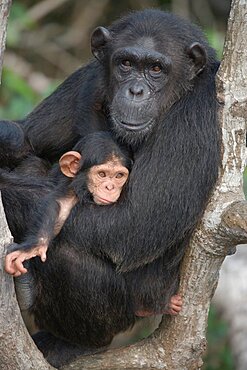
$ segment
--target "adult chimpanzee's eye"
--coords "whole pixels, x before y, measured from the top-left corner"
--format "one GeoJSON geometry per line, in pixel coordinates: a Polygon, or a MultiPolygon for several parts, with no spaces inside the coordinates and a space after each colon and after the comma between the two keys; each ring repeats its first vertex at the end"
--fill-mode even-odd
{"type": "Polygon", "coordinates": [[[150,71],[151,72],[154,74],[157,74],[161,72],[162,70],[162,68],[160,64],[155,64],[151,66],[150,71]]]}
{"type": "Polygon", "coordinates": [[[125,70],[129,70],[131,67],[131,62],[128,60],[123,60],[121,61],[121,65],[125,70]]]}
{"type": "Polygon", "coordinates": [[[98,173],[99,177],[103,178],[106,177],[106,173],[103,171],[101,171],[98,173]]]}
{"type": "Polygon", "coordinates": [[[120,172],[118,173],[117,173],[115,177],[118,179],[122,178],[124,175],[124,174],[120,172]]]}

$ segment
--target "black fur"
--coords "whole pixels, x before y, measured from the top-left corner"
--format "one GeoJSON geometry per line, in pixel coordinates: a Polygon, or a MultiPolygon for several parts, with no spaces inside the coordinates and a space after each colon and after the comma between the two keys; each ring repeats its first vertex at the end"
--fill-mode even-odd
{"type": "MultiPolygon", "coordinates": [[[[91,168],[105,163],[115,156],[121,163],[125,167],[130,171],[133,163],[129,153],[123,145],[118,145],[109,132],[95,132],[84,137],[76,144],[73,150],[80,153],[81,157],[78,170],[75,177],[68,177],[63,174],[58,164],[55,164],[49,173],[49,177],[33,176],[32,177],[13,172],[9,172],[0,169],[0,190],[9,188],[30,193],[41,191],[44,195],[37,200],[35,210],[29,223],[27,233],[24,241],[20,244],[15,243],[7,248],[9,253],[18,250],[26,251],[32,249],[41,244],[41,239],[48,240],[47,245],[53,238],[56,225],[61,229],[65,220],[59,219],[60,206],[60,201],[70,196],[78,198],[76,202],[80,202],[82,206],[86,203],[93,203],[93,199],[88,187],[89,180],[88,176],[88,172],[91,168]]],[[[35,162],[32,159],[30,166],[35,162]]]]}
{"type": "MultiPolygon", "coordinates": [[[[177,290],[179,278],[179,266],[186,246],[196,225],[202,214],[217,177],[220,158],[220,136],[217,121],[217,107],[214,78],[218,67],[214,52],[208,45],[199,29],[175,16],[156,10],[146,10],[128,15],[112,25],[108,31],[103,28],[97,29],[92,38],[92,50],[97,59],[74,73],[49,97],[34,110],[22,123],[26,141],[37,156],[53,161],[63,152],[71,148],[80,137],[96,130],[112,130],[120,142],[124,142],[133,149],[134,161],[125,197],[114,206],[102,207],[76,205],[49,252],[47,262],[43,264],[36,260],[32,265],[32,273],[36,281],[35,300],[32,311],[40,328],[72,343],[92,347],[106,346],[111,340],[112,336],[135,322],[135,311],[142,308],[159,312],[164,310],[171,296],[177,290]],[[162,80],[150,78],[149,72],[140,72],[140,67],[156,60],[157,54],[162,63],[162,80]],[[117,61],[123,53],[132,60],[133,72],[124,79],[118,68],[117,61]],[[137,128],[143,123],[145,128],[137,128]]],[[[15,239],[21,238],[14,225],[21,222],[15,218],[14,194],[9,195],[4,207],[15,239]]]]}

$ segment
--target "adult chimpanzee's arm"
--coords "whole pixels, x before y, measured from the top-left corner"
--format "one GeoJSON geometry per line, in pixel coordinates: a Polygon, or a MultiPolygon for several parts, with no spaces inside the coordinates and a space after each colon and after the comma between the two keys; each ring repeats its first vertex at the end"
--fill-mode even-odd
{"type": "Polygon", "coordinates": [[[11,121],[7,121],[3,120],[5,121],[0,121],[0,167],[7,167],[11,169],[15,167],[23,157],[25,157],[31,148],[25,139],[24,133],[21,124],[11,121]]]}
{"type": "Polygon", "coordinates": [[[112,261],[120,272],[130,271],[151,262],[160,256],[172,246],[173,239],[171,230],[162,227],[156,216],[157,212],[152,212],[150,205],[146,206],[153,215],[154,219],[145,212],[144,206],[139,205],[133,207],[126,204],[99,207],[92,205],[88,209],[86,205],[82,209],[78,209],[75,205],[75,209],[62,231],[65,238],[75,238],[75,243],[81,247],[91,251],[92,253],[101,257],[104,256],[112,261]]]}
{"type": "Polygon", "coordinates": [[[102,129],[101,124],[104,124],[96,111],[97,99],[103,99],[103,95],[101,91],[101,81],[102,77],[101,66],[97,61],[93,61],[86,66],[79,69],[66,79],[56,90],[56,91],[47,98],[28,116],[24,122],[24,128],[25,134],[36,155],[53,160],[58,159],[61,154],[72,148],[79,138],[97,129],[102,129]]]}
{"type": "Polygon", "coordinates": [[[33,152],[38,156],[48,159],[52,161],[57,160],[61,154],[72,148],[79,138],[95,130],[104,129],[105,125],[104,118],[101,111],[101,101],[104,95],[101,90],[102,68],[97,61],[93,61],[86,66],[79,69],[70,76],[48,97],[42,102],[24,119],[18,122],[0,121],[0,166],[7,166],[11,168],[15,167],[29,152],[33,152]]]}
{"type": "Polygon", "coordinates": [[[214,91],[210,85],[206,84],[201,91],[194,90],[190,93],[191,99],[182,99],[174,106],[167,118],[160,122],[156,130],[155,136],[146,141],[144,147],[134,156],[134,164],[130,174],[128,187],[120,200],[112,206],[98,207],[93,205],[84,207],[74,214],[73,221],[69,223],[75,236],[79,240],[81,245],[97,254],[110,258],[120,271],[130,271],[151,262],[156,259],[173,251],[172,261],[176,260],[176,255],[181,259],[180,250],[182,245],[181,254],[205,207],[209,195],[216,180],[218,173],[220,139],[216,122],[216,113],[214,91]],[[196,109],[202,113],[200,117],[193,114],[196,109]],[[208,93],[208,100],[199,99],[208,93]],[[180,114],[181,110],[186,112],[184,118],[180,114]]]}

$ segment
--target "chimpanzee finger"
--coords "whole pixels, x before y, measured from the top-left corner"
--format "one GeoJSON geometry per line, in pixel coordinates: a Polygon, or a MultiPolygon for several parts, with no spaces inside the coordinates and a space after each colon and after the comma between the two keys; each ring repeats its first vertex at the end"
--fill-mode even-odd
{"type": "Polygon", "coordinates": [[[24,274],[28,271],[27,270],[23,265],[23,261],[25,260],[24,258],[20,256],[20,257],[17,258],[14,263],[15,263],[15,266],[18,271],[22,274],[24,274]]]}
{"type": "Polygon", "coordinates": [[[13,275],[17,271],[14,264],[14,260],[19,256],[14,254],[16,253],[11,252],[13,253],[7,255],[5,259],[5,271],[10,274],[13,275]]]}
{"type": "Polygon", "coordinates": [[[13,277],[18,277],[22,275],[23,274],[19,271],[17,271],[14,275],[13,273],[13,277]]]}
{"type": "Polygon", "coordinates": [[[45,262],[47,257],[45,252],[42,252],[40,256],[42,262],[45,262]]]}

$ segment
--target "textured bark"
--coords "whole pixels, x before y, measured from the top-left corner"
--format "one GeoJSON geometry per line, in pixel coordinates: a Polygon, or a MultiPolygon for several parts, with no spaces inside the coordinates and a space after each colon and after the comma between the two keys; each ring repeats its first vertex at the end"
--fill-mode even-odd
{"type": "Polygon", "coordinates": [[[0,82],[1,80],[1,74],[3,62],[3,58],[5,47],[6,36],[7,22],[10,8],[11,4],[11,0],[1,0],[0,5],[0,82]]]}
{"type": "MultiPolygon", "coordinates": [[[[219,270],[225,257],[230,249],[237,244],[247,242],[246,219],[247,206],[243,196],[242,187],[242,174],[244,166],[245,152],[245,129],[247,89],[246,57],[247,49],[247,26],[246,22],[247,6],[247,0],[235,0],[232,4],[232,9],[229,20],[229,27],[226,41],[224,59],[217,78],[219,97],[221,108],[219,114],[219,119],[222,124],[222,166],[220,170],[218,183],[209,203],[204,216],[194,235],[183,262],[181,284],[180,291],[184,298],[184,306],[180,315],[176,317],[165,317],[157,331],[149,338],[136,344],[124,348],[114,349],[97,355],[83,357],[63,369],[96,369],[100,370],[107,369],[145,369],[192,370],[199,369],[202,364],[202,356],[206,347],[205,335],[207,323],[208,309],[218,281],[219,270]]],[[[36,349],[28,336],[22,323],[14,295],[12,278],[5,276],[1,266],[0,277],[2,281],[0,293],[0,358],[3,369],[49,369],[36,349]]],[[[9,241],[9,237],[2,213],[1,221],[2,235],[2,246],[9,241]]],[[[1,261],[3,260],[4,250],[0,250],[1,261]]]]}
{"type": "MultiPolygon", "coordinates": [[[[221,98],[225,103],[225,109],[223,115],[228,122],[228,129],[224,133],[224,141],[231,143],[228,148],[224,152],[225,182],[236,183],[227,191],[233,191],[234,197],[238,193],[237,189],[241,186],[239,172],[243,169],[244,161],[239,158],[246,158],[245,148],[244,144],[247,118],[247,64],[246,66],[247,54],[246,32],[247,26],[247,6],[246,1],[241,1],[241,9],[236,9],[238,17],[234,18],[234,14],[230,14],[230,28],[234,27],[233,31],[229,33],[226,42],[226,47],[229,51],[225,56],[225,63],[222,67],[219,80],[219,84],[222,94],[221,98]],[[230,153],[230,145],[234,149],[230,153]],[[228,84],[222,83],[228,80],[228,84]]],[[[224,264],[221,273],[221,278],[215,299],[215,303],[221,310],[229,325],[231,347],[235,361],[235,366],[236,370],[243,370],[247,369],[247,355],[246,351],[247,343],[247,329],[246,318],[247,314],[246,299],[246,280],[247,276],[246,271],[247,251],[240,247],[238,253],[232,258],[228,258],[224,264]]],[[[247,238],[247,211],[246,202],[234,203],[223,216],[223,221],[235,242],[244,243],[247,238]]]]}

